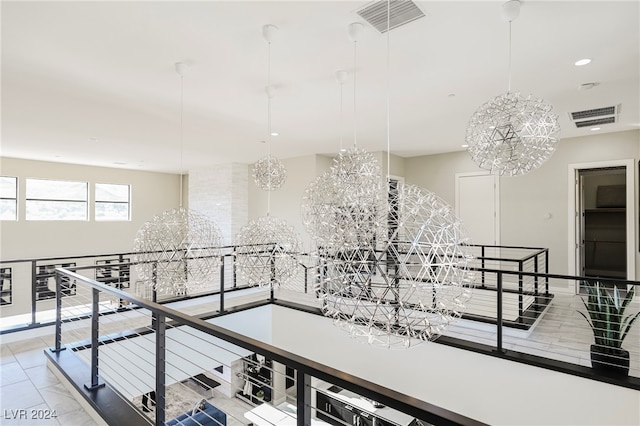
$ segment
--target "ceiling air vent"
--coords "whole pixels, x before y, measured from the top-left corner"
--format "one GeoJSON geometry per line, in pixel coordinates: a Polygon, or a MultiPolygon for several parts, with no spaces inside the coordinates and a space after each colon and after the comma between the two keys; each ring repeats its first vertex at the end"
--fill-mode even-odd
{"type": "Polygon", "coordinates": [[[380,0],[368,4],[362,8],[356,11],[359,16],[381,33],[385,33],[388,25],[390,30],[401,26],[425,16],[418,6],[412,0],[392,0],[389,7],[390,11],[388,17],[386,0],[380,0]]]}
{"type": "Polygon", "coordinates": [[[576,127],[580,128],[613,123],[617,122],[617,117],[620,111],[620,105],[612,106],[587,110],[569,113],[571,121],[575,123],[576,127]]]}

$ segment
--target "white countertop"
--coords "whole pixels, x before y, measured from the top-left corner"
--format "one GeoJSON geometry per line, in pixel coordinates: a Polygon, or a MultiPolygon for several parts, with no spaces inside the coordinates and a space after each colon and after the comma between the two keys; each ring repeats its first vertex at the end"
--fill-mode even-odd
{"type": "Polygon", "coordinates": [[[338,392],[334,392],[327,390],[334,385],[324,382],[320,382],[315,386],[316,390],[359,409],[372,414],[382,419],[390,421],[403,426],[408,425],[414,420],[414,417],[389,407],[382,407],[378,408],[373,405],[370,401],[355,393],[344,389],[338,392]]]}
{"type": "MultiPolygon", "coordinates": [[[[277,408],[267,403],[264,403],[245,413],[244,417],[252,422],[256,426],[297,426],[296,407],[291,404],[285,403],[280,406],[282,409],[277,408]]],[[[311,425],[316,426],[330,426],[329,424],[318,419],[312,418],[311,421],[311,425]]]]}

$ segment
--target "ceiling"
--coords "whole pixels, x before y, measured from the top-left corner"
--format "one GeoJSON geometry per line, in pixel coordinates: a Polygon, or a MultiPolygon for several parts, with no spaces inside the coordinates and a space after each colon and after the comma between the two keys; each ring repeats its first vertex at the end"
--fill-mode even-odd
{"type": "MultiPolygon", "coordinates": [[[[58,2],[2,1],[2,35],[2,125],[1,156],[166,172],[177,172],[228,162],[252,163],[266,154],[269,138],[272,153],[281,159],[312,154],[331,154],[354,143],[370,151],[386,150],[388,128],[391,152],[404,157],[462,150],[469,118],[482,103],[507,91],[509,76],[509,24],[500,17],[502,1],[417,1],[427,16],[382,35],[366,23],[354,57],[354,45],[347,35],[348,24],[363,20],[354,12],[368,1],[189,1],[84,1],[58,2]],[[268,137],[267,80],[268,46],[261,34],[263,24],[275,24],[279,29],[271,44],[271,82],[277,90],[271,104],[272,129],[280,136],[268,137]],[[173,66],[180,61],[190,65],[183,79],[182,145],[180,110],[181,81],[173,66]],[[341,87],[335,77],[336,70],[348,70],[349,77],[341,87]]],[[[640,128],[640,1],[523,1],[519,18],[512,23],[511,89],[550,102],[559,116],[562,138],[640,128]],[[617,123],[603,125],[599,131],[576,127],[569,119],[570,112],[621,104],[617,123]],[[580,58],[593,59],[590,65],[578,67],[573,63],[580,58]],[[583,83],[599,83],[591,90],[577,90],[583,83]]]]}

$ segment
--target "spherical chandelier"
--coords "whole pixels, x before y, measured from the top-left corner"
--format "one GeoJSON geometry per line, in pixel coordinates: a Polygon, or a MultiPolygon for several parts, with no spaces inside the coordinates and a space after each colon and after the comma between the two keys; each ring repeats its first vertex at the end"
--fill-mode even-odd
{"type": "Polygon", "coordinates": [[[378,229],[373,223],[381,207],[380,165],[372,154],[355,147],[339,154],[330,170],[317,177],[304,192],[302,203],[302,217],[304,225],[320,248],[346,248],[359,246],[362,240],[371,240],[378,229]]]}
{"type": "Polygon", "coordinates": [[[322,298],[322,312],[332,318],[338,327],[372,345],[390,348],[405,348],[438,338],[450,323],[460,318],[465,309],[465,302],[469,299],[474,280],[469,263],[471,258],[468,247],[469,240],[460,221],[456,217],[452,208],[432,193],[413,185],[403,185],[390,194],[389,208],[379,213],[375,222],[379,230],[376,239],[364,241],[356,248],[338,248],[326,251],[320,259],[321,277],[319,287],[322,298]]]}
{"type": "MultiPolygon", "coordinates": [[[[269,191],[267,199],[267,215],[254,220],[242,228],[236,239],[236,270],[238,274],[248,285],[273,288],[290,286],[295,288],[294,278],[299,271],[298,257],[300,252],[300,245],[298,237],[292,227],[283,220],[270,216],[271,195],[269,191]]],[[[264,190],[271,191],[282,186],[286,178],[286,171],[283,164],[276,158],[271,156],[269,151],[267,156],[257,162],[253,170],[253,176],[256,183],[264,190]]],[[[276,91],[270,84],[270,50],[271,40],[277,29],[274,25],[267,24],[262,27],[263,38],[267,41],[269,49],[268,84],[266,88],[268,99],[268,130],[271,137],[271,99],[276,91]]]]}
{"type": "Polygon", "coordinates": [[[513,176],[525,174],[540,166],[553,155],[558,144],[560,127],[557,122],[557,117],[551,106],[532,96],[523,97],[518,93],[507,92],[494,98],[483,105],[472,116],[467,130],[466,141],[472,160],[480,167],[494,173],[513,176]]]}
{"type": "Polygon", "coordinates": [[[252,170],[252,176],[255,183],[263,190],[268,191],[272,191],[281,187],[285,183],[287,175],[285,166],[279,159],[268,154],[268,155],[262,158],[255,163],[252,170]]]}
{"type": "MultiPolygon", "coordinates": [[[[358,340],[387,348],[406,348],[438,338],[450,323],[461,317],[475,280],[469,266],[471,257],[468,248],[469,240],[460,221],[456,217],[451,207],[432,193],[412,185],[403,185],[387,176],[386,197],[380,192],[380,167],[367,155],[356,151],[338,156],[334,166],[323,179],[331,183],[331,192],[339,195],[329,207],[307,208],[311,213],[312,224],[322,223],[323,227],[314,227],[325,232],[334,228],[334,236],[322,236],[316,240],[333,242],[319,251],[319,278],[318,293],[321,297],[323,314],[333,319],[334,323],[358,340]],[[326,226],[331,220],[317,220],[326,217],[332,219],[337,226],[326,226]]],[[[322,186],[322,180],[309,188],[307,200],[311,205],[316,200],[325,201],[320,197],[313,197],[318,190],[314,186],[322,186]]],[[[387,173],[389,173],[390,140],[387,131],[387,173]]],[[[387,2],[387,19],[389,25],[391,4],[387,2]]],[[[389,101],[387,97],[387,128],[389,128],[389,101]]]]}
{"type": "Polygon", "coordinates": [[[239,276],[246,281],[249,286],[256,286],[277,288],[296,287],[292,280],[299,271],[298,257],[300,250],[299,239],[291,227],[283,220],[270,216],[264,216],[250,222],[251,223],[242,228],[236,239],[236,270],[239,276]]]}
{"type": "MultiPolygon", "coordinates": [[[[212,285],[215,281],[215,274],[220,265],[221,257],[221,234],[216,224],[204,215],[182,207],[183,172],[180,172],[180,207],[162,212],[141,226],[135,237],[133,260],[139,279],[147,283],[158,293],[164,295],[184,295],[212,285]]],[[[180,169],[182,170],[183,136],[183,81],[188,67],[185,63],[177,62],[174,68],[180,77],[180,169]]]]}
{"type": "Polygon", "coordinates": [[[552,156],[556,149],[559,139],[558,117],[551,106],[532,96],[523,97],[518,93],[511,92],[511,22],[519,16],[520,4],[519,0],[512,0],[502,4],[502,18],[509,21],[509,82],[507,92],[494,98],[483,105],[477,110],[469,121],[465,142],[472,159],[478,166],[495,174],[512,176],[525,174],[539,167],[552,156]]]}
{"type": "Polygon", "coordinates": [[[267,155],[255,163],[252,172],[252,176],[257,186],[266,191],[272,191],[281,187],[286,182],[286,169],[283,163],[275,157],[271,155],[271,137],[277,134],[272,131],[271,114],[271,102],[275,94],[276,89],[271,84],[271,42],[278,29],[276,25],[269,24],[262,26],[262,35],[268,46],[267,81],[267,85],[264,90],[267,96],[267,134],[268,138],[267,143],[268,151],[267,155]]]}
{"type": "Polygon", "coordinates": [[[149,283],[160,295],[185,295],[211,285],[214,281],[216,272],[220,266],[220,253],[221,240],[220,233],[215,223],[203,215],[181,207],[165,211],[155,216],[138,230],[134,243],[134,251],[133,260],[139,279],[149,283]]]}

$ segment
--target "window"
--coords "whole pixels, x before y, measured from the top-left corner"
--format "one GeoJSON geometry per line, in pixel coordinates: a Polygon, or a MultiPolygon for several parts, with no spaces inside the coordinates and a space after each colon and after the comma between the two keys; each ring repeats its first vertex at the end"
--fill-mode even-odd
{"type": "Polygon", "coordinates": [[[10,177],[2,176],[0,179],[0,220],[17,220],[17,177],[10,177]]]}
{"type": "Polygon", "coordinates": [[[125,221],[130,220],[130,186],[117,184],[102,184],[96,183],[95,188],[95,221],[125,221]]]}
{"type": "Polygon", "coordinates": [[[87,220],[88,198],[88,186],[87,182],[80,182],[38,179],[26,179],[26,220],[87,220]]]}

